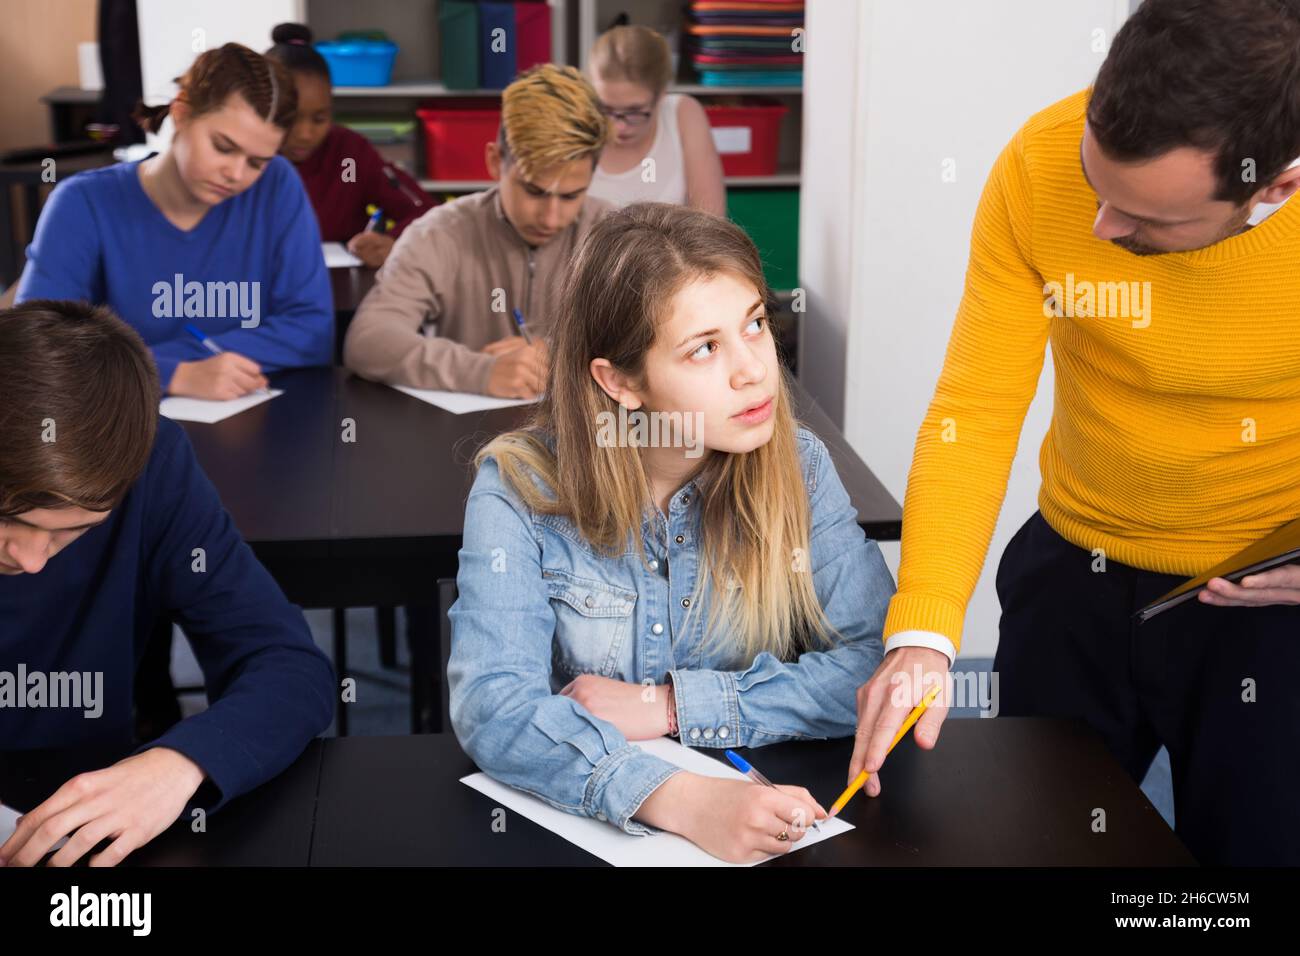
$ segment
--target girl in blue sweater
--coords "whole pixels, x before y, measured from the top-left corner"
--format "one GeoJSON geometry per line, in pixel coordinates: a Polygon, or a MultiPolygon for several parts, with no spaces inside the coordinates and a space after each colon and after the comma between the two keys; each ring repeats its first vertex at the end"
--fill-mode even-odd
{"type": "Polygon", "coordinates": [[[202,53],[179,81],[180,90],[169,106],[136,111],[142,125],[155,132],[170,111],[176,135],[164,151],[144,160],[81,173],[58,185],[42,213],[17,294],[18,303],[35,298],[84,300],[107,305],[136,329],[153,353],[166,393],[211,399],[232,399],[266,386],[265,373],[284,368],[330,364],[332,348],[332,299],[315,217],[297,174],[278,152],[295,116],[296,94],[292,77],[282,65],[236,43],[202,53]],[[221,350],[215,355],[186,325],[196,328],[221,350]]]}

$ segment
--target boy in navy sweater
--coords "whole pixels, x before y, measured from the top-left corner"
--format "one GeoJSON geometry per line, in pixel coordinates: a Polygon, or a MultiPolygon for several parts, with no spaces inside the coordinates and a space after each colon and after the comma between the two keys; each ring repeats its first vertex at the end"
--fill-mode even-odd
{"type": "Polygon", "coordinates": [[[334,683],[330,664],[313,643],[304,619],[243,542],[178,425],[158,416],[159,381],[151,355],[137,334],[102,306],[36,299],[0,315],[0,593],[0,751],[81,749],[129,755],[106,767],[77,775],[25,815],[0,852],[2,865],[35,865],[65,836],[51,863],[69,865],[106,840],[107,847],[90,858],[91,865],[113,865],[167,828],[188,808],[216,809],[281,772],[331,720],[334,683]],[[205,675],[210,706],[138,748],[133,738],[132,687],[137,662],[160,614],[182,623],[205,675]]]}

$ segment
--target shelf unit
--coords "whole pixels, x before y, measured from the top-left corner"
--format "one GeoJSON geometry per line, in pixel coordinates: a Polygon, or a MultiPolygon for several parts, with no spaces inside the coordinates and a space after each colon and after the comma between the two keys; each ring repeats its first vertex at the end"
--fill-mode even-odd
{"type": "MultiPolygon", "coordinates": [[[[675,57],[676,77],[667,92],[694,96],[706,105],[746,97],[774,98],[788,107],[782,123],[776,174],[765,176],[728,176],[723,179],[733,203],[749,207],[750,226],[762,221],[763,212],[754,221],[752,209],[785,202],[776,192],[801,189],[803,90],[801,85],[754,87],[740,85],[712,86],[702,85],[679,52],[685,15],[683,0],[548,0],[552,13],[552,61],[587,68],[588,52],[597,35],[625,14],[629,22],[649,26],[667,35],[675,57]]],[[[411,118],[419,104],[444,98],[500,98],[499,90],[449,90],[440,80],[437,0],[367,0],[363,5],[351,0],[305,0],[305,20],[318,40],[332,39],[345,30],[382,29],[401,46],[390,85],[383,87],[335,87],[335,110],[341,117],[380,116],[411,118]]],[[[377,146],[386,159],[408,170],[430,195],[450,197],[480,191],[493,185],[488,180],[454,181],[427,178],[424,137],[418,125],[412,141],[377,146]]]]}
{"type": "MultiPolygon", "coordinates": [[[[449,90],[437,79],[439,66],[437,5],[435,0],[369,0],[361,6],[353,0],[305,0],[306,20],[318,40],[330,39],[345,30],[378,28],[387,31],[402,47],[394,67],[393,82],[385,87],[335,86],[336,111],[346,115],[411,114],[421,101],[450,97],[499,98],[499,90],[449,90]]],[[[626,12],[632,22],[651,26],[665,33],[676,48],[683,15],[681,0],[547,0],[552,9],[552,54],[554,62],[565,62],[585,68],[588,51],[597,34],[612,24],[616,16],[626,12]]],[[[728,189],[799,187],[802,114],[802,86],[790,85],[767,87],[728,86],[716,87],[699,84],[683,62],[668,92],[692,95],[706,102],[740,96],[761,96],[779,99],[790,108],[782,125],[778,173],[768,176],[725,177],[728,189]]],[[[382,148],[386,157],[411,172],[428,192],[461,195],[489,187],[489,181],[446,181],[424,178],[423,138],[417,133],[412,145],[382,148]]]]}

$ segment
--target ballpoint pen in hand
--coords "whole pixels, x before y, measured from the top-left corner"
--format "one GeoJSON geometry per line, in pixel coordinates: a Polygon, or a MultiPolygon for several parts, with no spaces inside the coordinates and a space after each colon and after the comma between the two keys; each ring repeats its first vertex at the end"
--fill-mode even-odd
{"type": "MultiPolygon", "coordinates": [[[[733,751],[728,749],[724,753],[728,760],[742,773],[758,784],[774,789],[779,789],[767,778],[742,757],[733,751]]],[[[821,831],[820,823],[814,818],[812,822],[813,827],[819,832],[821,831]]]]}
{"type": "MultiPolygon", "coordinates": [[[[184,326],[186,331],[198,340],[199,344],[215,355],[219,355],[224,354],[224,350],[202,331],[193,325],[188,323],[184,326]]],[[[269,394],[269,388],[263,387],[256,390],[257,394],[269,394]]]]}

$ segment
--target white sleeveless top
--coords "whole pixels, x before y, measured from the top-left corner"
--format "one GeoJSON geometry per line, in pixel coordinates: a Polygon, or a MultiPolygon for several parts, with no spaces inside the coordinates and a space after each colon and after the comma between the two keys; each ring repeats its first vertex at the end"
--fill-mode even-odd
{"type": "Polygon", "coordinates": [[[677,122],[677,114],[681,94],[666,94],[661,97],[658,110],[656,134],[650,150],[643,159],[628,170],[617,174],[609,174],[597,167],[587,194],[621,206],[640,201],[656,201],[683,204],[687,202],[684,152],[677,122]],[[653,159],[654,182],[643,182],[643,171],[646,159],[653,159]]]}

